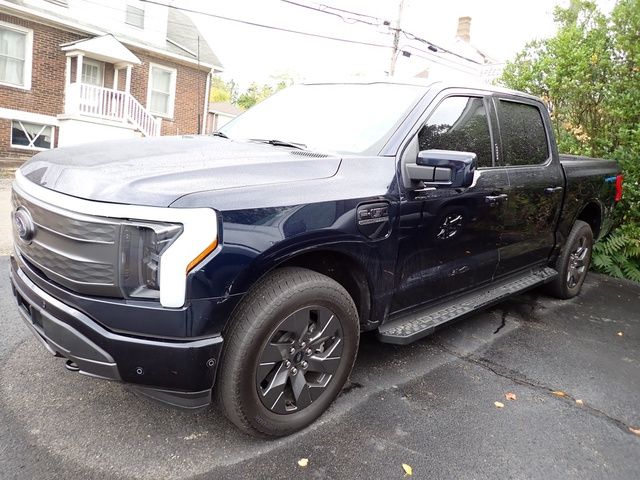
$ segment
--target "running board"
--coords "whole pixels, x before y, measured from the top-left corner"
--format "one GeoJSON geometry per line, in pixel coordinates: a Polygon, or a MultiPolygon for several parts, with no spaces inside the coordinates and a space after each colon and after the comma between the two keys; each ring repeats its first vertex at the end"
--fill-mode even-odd
{"type": "Polygon", "coordinates": [[[378,337],[382,342],[402,345],[407,344],[433,333],[436,327],[455,319],[462,317],[499,302],[515,294],[529,289],[549,281],[558,275],[557,271],[548,267],[544,267],[528,271],[522,274],[449,300],[439,304],[392,319],[378,328],[378,337]]]}

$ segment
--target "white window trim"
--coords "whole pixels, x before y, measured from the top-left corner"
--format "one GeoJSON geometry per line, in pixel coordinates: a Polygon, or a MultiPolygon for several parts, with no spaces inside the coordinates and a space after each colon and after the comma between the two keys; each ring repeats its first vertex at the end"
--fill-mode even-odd
{"type": "Polygon", "coordinates": [[[53,149],[55,144],[55,140],[56,130],[55,125],[44,123],[28,121],[24,120],[25,123],[33,123],[38,124],[43,126],[37,136],[30,142],[32,143],[43,132],[45,128],[51,128],[51,147],[49,148],[37,147],[32,145],[30,146],[17,145],[13,144],[13,122],[19,122],[24,132],[24,127],[22,124],[23,120],[15,119],[11,119],[10,140],[10,149],[16,149],[34,151],[47,151],[53,149]]]}
{"type": "MultiPolygon", "coordinates": [[[[83,69],[85,64],[88,65],[92,65],[98,67],[99,70],[101,74],[101,80],[100,87],[104,87],[105,75],[105,63],[101,61],[89,58],[85,56],[83,59],[83,69]]],[[[93,84],[85,84],[88,85],[92,85],[93,87],[93,84]]],[[[81,73],[81,79],[82,77],[82,71],[81,73]]]]}
{"type": "Polygon", "coordinates": [[[32,80],[32,70],[33,48],[33,30],[9,23],[0,21],[0,27],[26,34],[25,45],[25,49],[24,70],[23,74],[24,82],[23,86],[0,81],[0,86],[5,86],[25,90],[31,90],[32,80]]]}
{"type": "Polygon", "coordinates": [[[173,120],[176,95],[176,87],[177,69],[154,63],[150,63],[149,66],[146,107],[154,116],[173,120]],[[151,103],[152,70],[153,68],[164,70],[170,72],[171,78],[169,105],[169,112],[165,114],[152,111],[150,107],[151,103]]]}

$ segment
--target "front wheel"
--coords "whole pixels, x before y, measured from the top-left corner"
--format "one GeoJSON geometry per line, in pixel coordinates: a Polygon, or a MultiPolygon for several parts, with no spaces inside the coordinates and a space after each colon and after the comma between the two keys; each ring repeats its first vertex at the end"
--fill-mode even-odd
{"type": "Polygon", "coordinates": [[[567,299],[574,297],[579,294],[587,274],[590,264],[594,240],[591,228],[586,222],[577,220],[572,228],[563,251],[560,255],[556,264],[556,268],[559,273],[558,277],[553,281],[547,285],[547,292],[558,298],[567,299]]]}
{"type": "Polygon", "coordinates": [[[219,370],[217,389],[219,403],[228,418],[247,433],[260,436],[281,436],[290,434],[310,424],[324,412],[335,398],[348,378],[356,356],[359,338],[359,325],[357,312],[352,299],[342,286],[330,278],[316,272],[300,268],[282,268],[269,275],[252,289],[231,319],[225,337],[225,345],[219,370]]]}

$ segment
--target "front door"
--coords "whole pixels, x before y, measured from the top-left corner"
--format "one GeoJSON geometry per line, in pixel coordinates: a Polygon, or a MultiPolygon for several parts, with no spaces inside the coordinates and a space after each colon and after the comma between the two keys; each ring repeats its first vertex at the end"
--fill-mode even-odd
{"type": "Polygon", "coordinates": [[[562,203],[564,182],[564,175],[558,158],[553,157],[549,134],[542,116],[547,114],[542,104],[534,101],[498,96],[493,99],[497,114],[502,148],[499,163],[505,167],[509,178],[508,199],[505,204],[504,217],[504,230],[501,235],[500,261],[497,272],[497,276],[505,275],[546,261],[555,244],[555,234],[562,203]]]}
{"type": "Polygon", "coordinates": [[[444,98],[437,105],[406,150],[404,155],[416,155],[419,150],[438,149],[471,152],[476,153],[478,162],[473,185],[465,189],[456,189],[444,186],[432,188],[419,184],[406,189],[406,199],[400,204],[399,245],[396,291],[390,314],[437,300],[451,294],[476,287],[491,280],[497,267],[503,208],[502,197],[507,186],[507,175],[505,169],[494,166],[492,133],[488,113],[488,100],[481,96],[452,95],[444,98]]]}

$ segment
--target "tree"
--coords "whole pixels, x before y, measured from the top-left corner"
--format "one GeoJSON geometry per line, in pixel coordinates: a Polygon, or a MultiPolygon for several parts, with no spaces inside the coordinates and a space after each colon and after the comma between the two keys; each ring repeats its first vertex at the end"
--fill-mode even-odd
{"type": "Polygon", "coordinates": [[[593,263],[596,269],[615,276],[640,281],[640,43],[637,36],[640,31],[640,0],[619,0],[611,14],[607,16],[600,12],[594,2],[589,0],[572,0],[567,8],[556,8],[554,17],[559,29],[554,37],[531,42],[506,67],[499,82],[509,87],[543,97],[549,103],[560,150],[569,153],[614,158],[620,162],[625,175],[625,192],[623,202],[615,211],[621,226],[595,247],[593,263]]]}
{"type": "Polygon", "coordinates": [[[213,76],[211,81],[209,101],[212,102],[225,102],[234,103],[237,95],[237,88],[235,82],[232,80],[226,82],[221,78],[217,76],[213,76]]]}
{"type": "Polygon", "coordinates": [[[269,84],[259,85],[255,82],[250,85],[247,90],[238,96],[236,104],[242,108],[248,109],[272,95],[278,91],[289,86],[293,83],[293,79],[287,75],[279,75],[281,76],[271,77],[276,81],[275,85],[269,84]]]}

